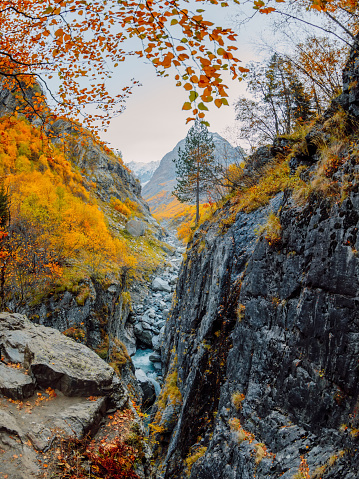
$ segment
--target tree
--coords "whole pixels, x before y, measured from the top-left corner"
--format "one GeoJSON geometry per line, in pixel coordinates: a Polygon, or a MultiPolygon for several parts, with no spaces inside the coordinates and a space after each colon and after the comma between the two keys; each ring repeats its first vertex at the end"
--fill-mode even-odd
{"type": "Polygon", "coordinates": [[[285,23],[292,22],[320,30],[342,41],[350,47],[355,40],[355,36],[358,32],[358,2],[355,0],[295,0],[292,2],[285,2],[285,0],[268,0],[265,2],[262,0],[255,0],[253,8],[263,14],[274,13],[283,19],[285,23]],[[317,23],[315,19],[315,13],[320,18],[317,23]],[[283,3],[282,8],[278,8],[278,3],[283,3]],[[325,18],[326,22],[322,22],[325,18]]]}
{"type": "Polygon", "coordinates": [[[265,65],[259,64],[249,64],[249,72],[247,76],[247,89],[253,99],[243,97],[239,98],[235,106],[237,114],[236,119],[241,122],[240,136],[250,143],[251,147],[272,142],[278,135],[289,134],[298,123],[308,121],[312,116],[310,97],[306,91],[302,82],[293,68],[291,63],[281,56],[275,53],[265,65]]]}
{"type": "Polygon", "coordinates": [[[199,221],[199,204],[201,196],[208,191],[215,175],[214,170],[214,153],[215,147],[212,136],[208,131],[207,127],[197,120],[190,129],[186,137],[184,150],[179,150],[178,157],[175,161],[176,169],[177,185],[172,194],[181,202],[193,202],[195,199],[196,207],[196,225],[199,221]]]}
{"type": "Polygon", "coordinates": [[[342,45],[336,40],[331,39],[328,37],[321,37],[309,36],[304,41],[297,44],[292,54],[285,54],[285,58],[288,64],[290,64],[298,77],[301,81],[312,100],[313,105],[319,115],[327,108],[331,100],[341,92],[342,82],[342,72],[346,63],[349,49],[347,45],[342,45]]]}
{"type": "MultiPolygon", "coordinates": [[[[0,74],[3,78],[3,85],[11,91],[17,89],[26,106],[27,114],[38,115],[42,120],[48,119],[49,113],[45,105],[43,89],[56,106],[58,114],[93,125],[100,120],[107,126],[111,117],[123,110],[125,101],[137,81],[133,80],[132,85],[124,87],[115,97],[108,92],[106,82],[118,65],[132,55],[149,60],[157,70],[158,75],[166,76],[171,67],[175,67],[177,85],[185,87],[190,99],[182,108],[189,111],[193,105],[193,113],[207,109],[204,103],[215,100],[217,107],[227,103],[226,85],[222,83],[221,72],[229,69],[233,78],[237,78],[239,71],[245,71],[233,55],[235,35],[230,29],[224,29],[206,20],[202,15],[203,9],[191,12],[186,9],[187,2],[173,2],[166,0],[125,0],[120,2],[116,0],[94,0],[90,2],[79,0],[0,0],[0,74]],[[55,76],[60,83],[57,92],[50,88],[49,80],[55,76]],[[33,87],[39,82],[43,88],[36,87],[29,97],[28,88],[33,87]],[[196,99],[202,99],[194,109],[196,99]],[[98,114],[93,106],[102,110],[98,114]]],[[[219,4],[218,0],[211,0],[212,4],[219,4]]]]}

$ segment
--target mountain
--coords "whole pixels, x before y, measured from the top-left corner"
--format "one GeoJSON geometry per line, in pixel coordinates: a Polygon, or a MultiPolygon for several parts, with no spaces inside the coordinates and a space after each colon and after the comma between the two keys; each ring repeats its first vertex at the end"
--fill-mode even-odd
{"type": "Polygon", "coordinates": [[[160,163],[159,159],[158,161],[152,161],[148,163],[142,162],[135,162],[133,161],[127,164],[126,164],[137,178],[140,180],[142,187],[152,178],[153,174],[158,167],[160,163]]]}
{"type": "MultiPolygon", "coordinates": [[[[171,194],[176,185],[176,171],[174,162],[178,155],[179,148],[184,149],[185,145],[185,139],[181,139],[177,144],[172,151],[168,152],[162,159],[158,167],[147,184],[143,187],[142,194],[145,199],[151,208],[152,213],[158,213],[159,211],[172,203],[177,201],[171,194]]],[[[228,164],[239,161],[244,156],[226,140],[217,133],[212,133],[215,146],[215,158],[228,164]]]]}

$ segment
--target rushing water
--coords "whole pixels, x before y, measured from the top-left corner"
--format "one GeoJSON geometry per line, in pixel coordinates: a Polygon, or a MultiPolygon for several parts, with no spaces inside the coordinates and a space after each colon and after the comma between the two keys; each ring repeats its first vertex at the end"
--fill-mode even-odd
{"type": "Polygon", "coordinates": [[[153,350],[149,349],[138,349],[135,354],[132,358],[133,363],[136,369],[142,369],[146,374],[150,372],[155,372],[155,369],[152,362],[149,359],[149,355],[153,354],[153,350]]]}
{"type": "Polygon", "coordinates": [[[158,370],[154,367],[153,362],[149,360],[149,357],[154,351],[150,349],[138,349],[133,357],[131,358],[136,369],[140,369],[144,371],[146,375],[150,380],[153,384],[155,388],[156,396],[159,394],[161,387],[157,380],[158,376],[158,370]]]}

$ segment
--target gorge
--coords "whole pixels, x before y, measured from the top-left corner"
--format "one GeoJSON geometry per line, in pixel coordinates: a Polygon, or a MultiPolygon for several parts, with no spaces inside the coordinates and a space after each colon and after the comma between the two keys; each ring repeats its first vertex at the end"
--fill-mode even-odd
{"type": "MultiPolygon", "coordinates": [[[[122,163],[96,144],[77,142],[79,134],[72,136],[66,159],[89,185],[92,205],[105,215],[109,234],[124,242],[137,262],[123,264],[115,273],[102,275],[93,255],[86,276],[48,292],[37,301],[7,302],[8,311],[0,314],[0,430],[1,478],[16,479],[63,477],[139,477],[149,479],[358,479],[359,401],[359,295],[359,177],[358,173],[359,61],[356,42],[343,75],[343,92],[332,102],[330,108],[295,135],[279,136],[272,145],[262,147],[246,159],[239,188],[226,198],[207,220],[194,229],[185,250],[171,239],[151,215],[141,195],[140,185],[122,163]],[[158,380],[149,381],[132,364],[143,365],[140,348],[153,349],[158,380]],[[148,429],[143,414],[154,401],[154,392],[158,397],[151,410],[148,429]],[[127,458],[120,475],[115,476],[112,467],[127,458]]],[[[51,163],[45,168],[33,150],[31,171],[22,166],[17,181],[33,171],[55,177],[51,163]]],[[[2,116],[8,118],[14,101],[10,92],[2,91],[2,116]]],[[[69,129],[63,122],[52,129],[69,129]]],[[[64,260],[63,266],[71,269],[73,262],[64,260]]]]}

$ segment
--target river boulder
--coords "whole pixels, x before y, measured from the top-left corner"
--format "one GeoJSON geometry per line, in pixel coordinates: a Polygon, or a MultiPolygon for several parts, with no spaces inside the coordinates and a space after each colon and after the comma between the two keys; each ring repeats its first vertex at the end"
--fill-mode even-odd
{"type": "Polygon", "coordinates": [[[151,286],[154,291],[164,291],[169,293],[171,292],[171,288],[167,281],[164,280],[158,277],[157,277],[152,281],[152,285],[151,286]]]}

